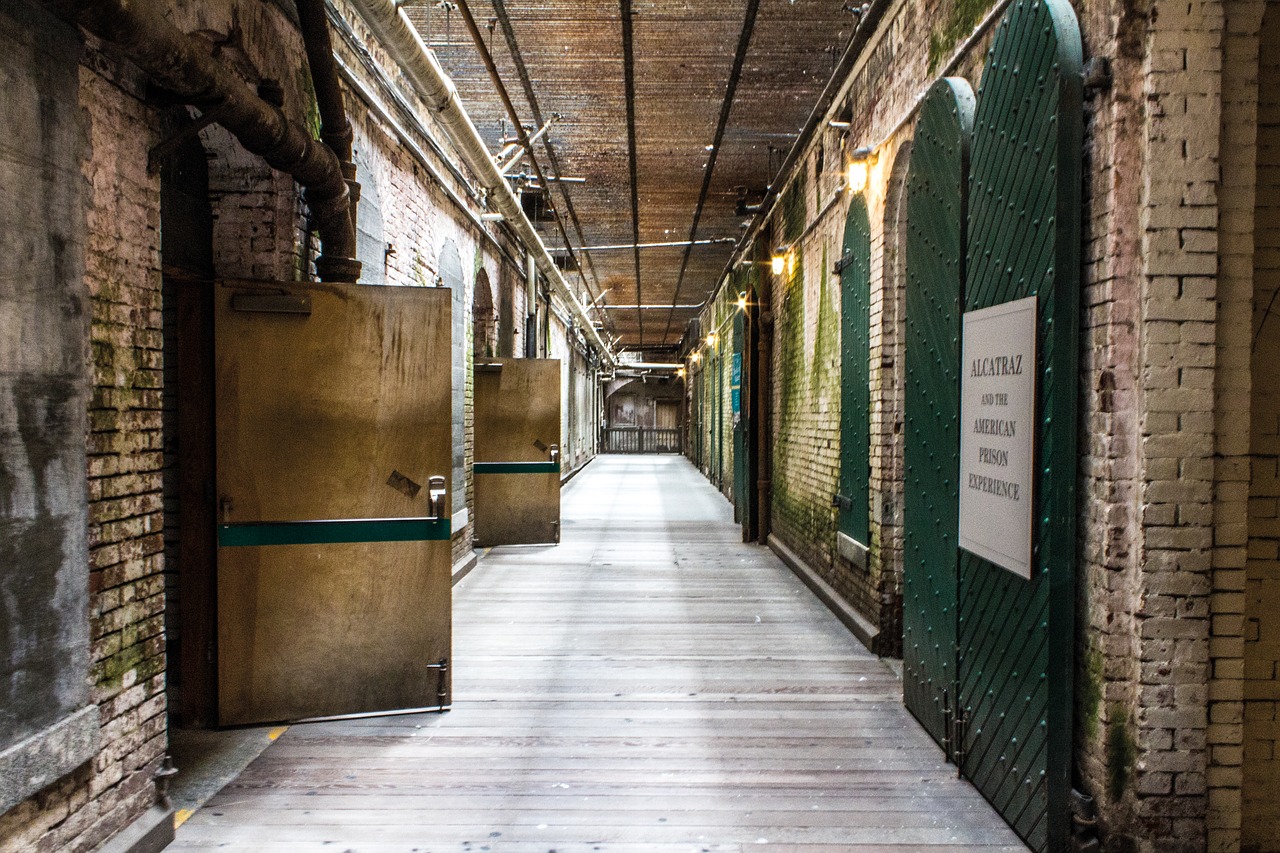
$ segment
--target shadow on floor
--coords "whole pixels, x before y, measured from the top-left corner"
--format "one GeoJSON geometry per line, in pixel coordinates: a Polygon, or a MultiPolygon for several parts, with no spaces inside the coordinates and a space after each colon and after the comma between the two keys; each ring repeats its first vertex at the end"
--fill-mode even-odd
{"type": "Polygon", "coordinates": [[[250,727],[219,730],[171,728],[169,732],[169,751],[178,773],[170,783],[169,794],[175,810],[175,827],[179,826],[237,776],[287,730],[286,726],[250,727]]]}

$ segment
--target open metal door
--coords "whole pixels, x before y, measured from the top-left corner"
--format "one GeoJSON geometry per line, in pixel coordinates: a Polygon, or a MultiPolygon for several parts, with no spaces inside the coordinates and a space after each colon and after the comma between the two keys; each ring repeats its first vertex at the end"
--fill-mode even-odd
{"type": "Polygon", "coordinates": [[[450,466],[450,294],[448,289],[227,282],[216,287],[218,573],[218,721],[224,725],[448,705],[451,631],[451,578],[448,501],[450,466]]]}
{"type": "MultiPolygon", "coordinates": [[[[964,773],[1035,851],[1072,850],[1070,812],[1075,617],[1077,433],[1081,245],[1082,51],[1079,26],[1069,0],[1021,0],[1011,6],[1000,25],[985,66],[975,114],[970,163],[966,280],[963,298],[966,314],[1035,298],[1033,424],[1033,475],[1028,506],[1007,501],[1008,514],[1026,518],[1033,549],[1027,576],[999,566],[974,550],[961,553],[958,609],[959,761],[964,773]]],[[[962,349],[1012,351],[1011,341],[978,334],[962,339],[962,349]]],[[[974,437],[986,419],[962,420],[962,429],[974,437]]],[[[971,498],[978,489],[965,478],[963,452],[960,482],[971,498]]]]}
{"type": "Polygon", "coordinates": [[[967,174],[975,101],[971,86],[961,78],[946,78],[933,84],[922,104],[912,151],[907,203],[909,228],[907,238],[906,346],[903,643],[903,684],[905,704],[952,760],[958,747],[955,735],[958,574],[957,526],[959,513],[961,316],[965,273],[967,174]]]}
{"type": "Polygon", "coordinates": [[[475,365],[474,398],[474,527],[477,546],[558,543],[560,527],[560,493],[561,365],[558,359],[487,359],[475,365]]]}

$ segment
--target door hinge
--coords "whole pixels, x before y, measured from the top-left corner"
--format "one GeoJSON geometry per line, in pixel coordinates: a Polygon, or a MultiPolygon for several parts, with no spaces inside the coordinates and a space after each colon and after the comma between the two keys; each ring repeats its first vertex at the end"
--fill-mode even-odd
{"type": "Polygon", "coordinates": [[[446,688],[448,672],[448,658],[441,658],[438,663],[425,665],[427,670],[437,670],[437,712],[442,713],[448,709],[449,705],[447,701],[448,696],[448,692],[446,688]]]}
{"type": "Polygon", "coordinates": [[[961,713],[957,707],[955,714],[953,739],[954,753],[954,762],[957,768],[957,778],[963,778],[963,766],[967,752],[966,747],[966,740],[968,736],[969,716],[967,712],[961,713]]]}
{"type": "Polygon", "coordinates": [[[952,759],[953,710],[951,706],[949,692],[944,690],[942,696],[942,717],[943,721],[942,730],[942,740],[941,744],[945,760],[950,763],[952,759]]]}

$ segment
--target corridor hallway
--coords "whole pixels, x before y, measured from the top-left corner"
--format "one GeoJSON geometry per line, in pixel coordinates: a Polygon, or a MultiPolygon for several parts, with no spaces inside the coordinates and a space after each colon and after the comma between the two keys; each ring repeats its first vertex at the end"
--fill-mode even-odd
{"type": "Polygon", "coordinates": [[[1026,849],[968,783],[964,783],[902,706],[900,682],[886,665],[865,650],[767,549],[742,544],[728,504],[684,458],[672,456],[601,456],[564,489],[562,544],[492,550],[454,589],[454,703],[450,712],[294,725],[239,777],[181,827],[171,850],[490,851],[497,853],[656,853],[660,851],[1010,851],[1026,849]]]}

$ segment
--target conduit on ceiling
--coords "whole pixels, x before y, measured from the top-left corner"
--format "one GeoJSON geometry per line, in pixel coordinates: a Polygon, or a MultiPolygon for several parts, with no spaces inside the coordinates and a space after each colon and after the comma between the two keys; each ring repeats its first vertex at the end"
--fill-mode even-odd
{"type": "Polygon", "coordinates": [[[456,88],[433,54],[422,41],[406,15],[393,0],[351,0],[374,34],[401,68],[452,141],[460,156],[487,191],[490,203],[500,212],[534,259],[538,269],[551,284],[555,293],[581,323],[588,339],[608,363],[616,365],[616,356],[600,334],[564,278],[504,177],[459,99],[456,88]]]}

